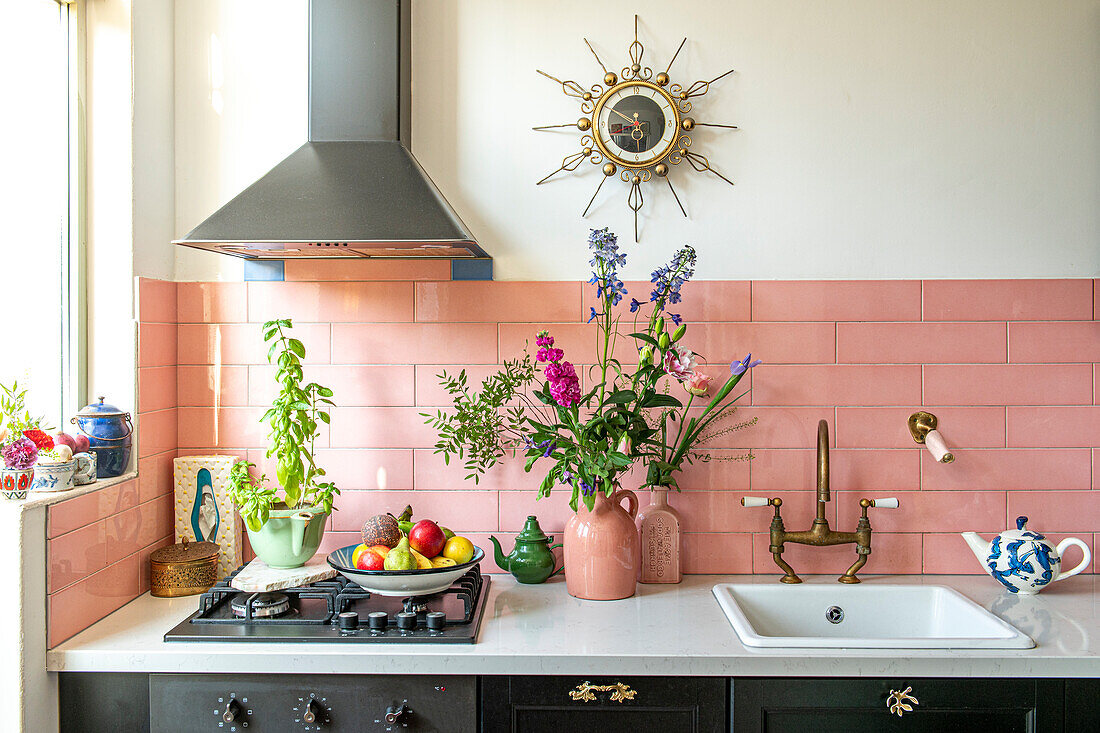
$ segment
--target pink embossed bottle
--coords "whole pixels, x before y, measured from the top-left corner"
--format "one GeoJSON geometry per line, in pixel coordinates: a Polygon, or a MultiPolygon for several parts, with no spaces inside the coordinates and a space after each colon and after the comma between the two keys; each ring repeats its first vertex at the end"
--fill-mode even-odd
{"type": "Polygon", "coordinates": [[[638,513],[641,557],[639,572],[639,581],[643,583],[679,583],[682,579],[681,552],[681,521],[679,513],[667,503],[667,489],[655,487],[652,491],[651,502],[638,513]]]}

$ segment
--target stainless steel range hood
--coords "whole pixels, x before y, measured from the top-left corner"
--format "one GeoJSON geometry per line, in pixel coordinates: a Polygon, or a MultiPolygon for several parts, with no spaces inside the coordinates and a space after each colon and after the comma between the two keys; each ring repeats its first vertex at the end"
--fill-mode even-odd
{"type": "Polygon", "coordinates": [[[488,257],[409,151],[410,127],[410,28],[408,0],[311,0],[309,8],[309,141],[175,243],[255,260],[280,260],[310,258],[409,258],[459,259],[488,257]]]}

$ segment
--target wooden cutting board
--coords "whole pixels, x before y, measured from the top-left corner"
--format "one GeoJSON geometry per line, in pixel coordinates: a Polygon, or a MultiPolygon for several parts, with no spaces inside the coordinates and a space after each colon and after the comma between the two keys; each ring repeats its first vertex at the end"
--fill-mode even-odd
{"type": "Polygon", "coordinates": [[[325,556],[317,555],[300,568],[284,569],[271,568],[258,558],[252,559],[231,581],[231,586],[241,591],[252,592],[272,591],[300,586],[334,577],[337,573],[327,562],[325,556]]]}

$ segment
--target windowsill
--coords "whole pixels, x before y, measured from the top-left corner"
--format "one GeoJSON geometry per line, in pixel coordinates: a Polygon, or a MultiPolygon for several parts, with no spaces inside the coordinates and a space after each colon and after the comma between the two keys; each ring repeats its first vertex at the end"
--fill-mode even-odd
{"type": "Polygon", "coordinates": [[[11,510],[21,512],[34,508],[47,506],[133,480],[137,478],[137,471],[132,471],[116,477],[101,479],[94,483],[75,487],[69,491],[51,492],[41,492],[29,491],[25,500],[6,500],[0,499],[0,512],[11,510]]]}

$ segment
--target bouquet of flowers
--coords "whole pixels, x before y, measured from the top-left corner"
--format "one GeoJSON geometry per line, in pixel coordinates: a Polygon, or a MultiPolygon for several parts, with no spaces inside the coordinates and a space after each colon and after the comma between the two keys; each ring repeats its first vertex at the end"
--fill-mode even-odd
{"type": "Polygon", "coordinates": [[[38,459],[40,453],[54,449],[54,441],[43,429],[44,419],[32,417],[26,407],[26,398],[27,390],[19,388],[18,382],[13,382],[11,388],[0,383],[0,453],[4,468],[16,470],[25,470],[34,466],[38,459]]]}
{"type": "Polygon", "coordinates": [[[572,486],[571,508],[576,509],[580,500],[591,510],[597,490],[610,497],[619,478],[639,460],[647,467],[646,485],[676,486],[674,474],[694,458],[693,448],[711,436],[706,431],[714,421],[724,416],[740,396],[732,393],[743,376],[760,362],[747,357],[731,364],[730,375],[697,415],[689,414],[696,398],[707,396],[710,378],[699,369],[699,358],[683,344],[687,328],[680,315],[666,310],[680,301],[682,285],[693,277],[697,254],[691,246],[680,249],[668,264],[654,271],[648,304],[632,298],[633,331],[625,335],[619,330],[624,308],[618,307],[628,293],[619,275],[627,256],[618,250],[617,237],[605,228],[590,232],[592,278],[599,306],[590,308],[589,323],[595,322],[598,332],[596,363],[591,369],[592,388],[582,393],[579,373],[548,331],[536,333],[537,355],[504,363],[504,368],[484,381],[480,392],[470,391],[464,370],[456,377],[440,374],[441,383],[453,398],[455,411],[423,415],[440,432],[436,450],[447,462],[453,454],[463,459],[474,481],[507,453],[525,452],[527,472],[540,460],[550,463],[539,489],[539,497],[549,496],[555,484],[572,486]],[[689,396],[687,404],[668,392],[669,380],[683,384],[689,396]],[[615,350],[627,341],[633,369],[628,373],[615,350]],[[540,364],[545,382],[535,383],[540,364]],[[639,318],[648,310],[648,319],[639,327],[639,318]]]}

